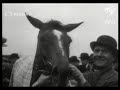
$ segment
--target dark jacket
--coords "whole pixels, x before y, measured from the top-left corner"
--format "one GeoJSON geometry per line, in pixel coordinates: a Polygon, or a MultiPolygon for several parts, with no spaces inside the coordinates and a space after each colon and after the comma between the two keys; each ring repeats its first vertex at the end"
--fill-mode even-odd
{"type": "Polygon", "coordinates": [[[84,73],[90,70],[90,68],[89,64],[87,68],[86,65],[80,65],[76,67],[82,72],[83,73],[84,73]]]}
{"type": "Polygon", "coordinates": [[[99,71],[93,72],[92,71],[90,72],[84,73],[84,75],[87,81],[87,83],[82,86],[86,86],[99,87],[118,87],[118,71],[117,73],[114,69],[111,69],[107,70],[101,73],[99,71]]]}

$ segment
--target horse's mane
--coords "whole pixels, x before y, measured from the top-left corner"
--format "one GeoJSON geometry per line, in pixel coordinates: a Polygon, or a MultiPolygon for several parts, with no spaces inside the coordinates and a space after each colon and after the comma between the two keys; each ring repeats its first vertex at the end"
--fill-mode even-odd
{"type": "Polygon", "coordinates": [[[50,21],[46,22],[44,28],[46,29],[53,30],[54,29],[61,30],[65,29],[63,28],[63,24],[59,21],[51,19],[50,21]]]}

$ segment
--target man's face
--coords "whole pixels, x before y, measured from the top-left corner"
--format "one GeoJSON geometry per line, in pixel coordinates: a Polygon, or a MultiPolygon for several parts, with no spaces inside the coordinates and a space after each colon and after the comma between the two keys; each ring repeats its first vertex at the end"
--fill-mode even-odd
{"type": "Polygon", "coordinates": [[[94,48],[94,52],[93,50],[94,54],[93,52],[94,64],[97,66],[106,66],[111,65],[114,59],[112,53],[105,47],[101,46],[97,46],[94,48]]]}
{"type": "Polygon", "coordinates": [[[78,66],[79,64],[79,62],[72,62],[73,65],[78,66]]]}
{"type": "Polygon", "coordinates": [[[82,65],[86,65],[88,62],[88,60],[86,59],[82,60],[80,61],[82,61],[82,65]]]}

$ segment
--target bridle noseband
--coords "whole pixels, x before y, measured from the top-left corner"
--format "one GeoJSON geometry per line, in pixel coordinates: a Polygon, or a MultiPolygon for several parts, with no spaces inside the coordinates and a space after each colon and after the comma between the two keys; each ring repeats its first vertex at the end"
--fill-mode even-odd
{"type": "Polygon", "coordinates": [[[53,58],[49,58],[43,55],[41,55],[42,57],[43,63],[45,67],[45,69],[40,71],[44,71],[40,73],[43,73],[45,75],[51,75],[53,71],[54,68],[53,67],[51,63],[52,62],[48,62],[53,58]]]}

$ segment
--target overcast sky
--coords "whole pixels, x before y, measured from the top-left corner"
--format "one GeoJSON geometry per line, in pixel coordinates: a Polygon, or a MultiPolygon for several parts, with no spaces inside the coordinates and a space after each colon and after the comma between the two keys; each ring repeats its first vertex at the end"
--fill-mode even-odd
{"type": "Polygon", "coordinates": [[[38,32],[39,30],[31,25],[27,19],[24,14],[24,12],[26,12],[32,16],[39,19],[44,22],[48,21],[52,19],[58,20],[64,24],[74,23],[78,23],[84,21],[84,23],[83,24],[67,34],[72,38],[72,42],[70,46],[70,56],[76,55],[78,58],[82,52],[92,53],[90,46],[91,45],[89,45],[91,41],[96,41],[97,38],[101,35],[109,35],[113,37],[117,40],[117,44],[118,42],[118,4],[111,4],[113,3],[107,4],[102,3],[100,4],[91,4],[93,3],[87,4],[88,3],[84,4],[85,3],[79,4],[68,4],[54,4],[42,4],[9,4],[3,3],[2,6],[2,36],[6,38],[7,38],[7,42],[5,43],[9,46],[1,48],[3,49],[3,54],[20,53],[18,54],[27,55],[35,55],[37,43],[37,38],[38,32]]]}

